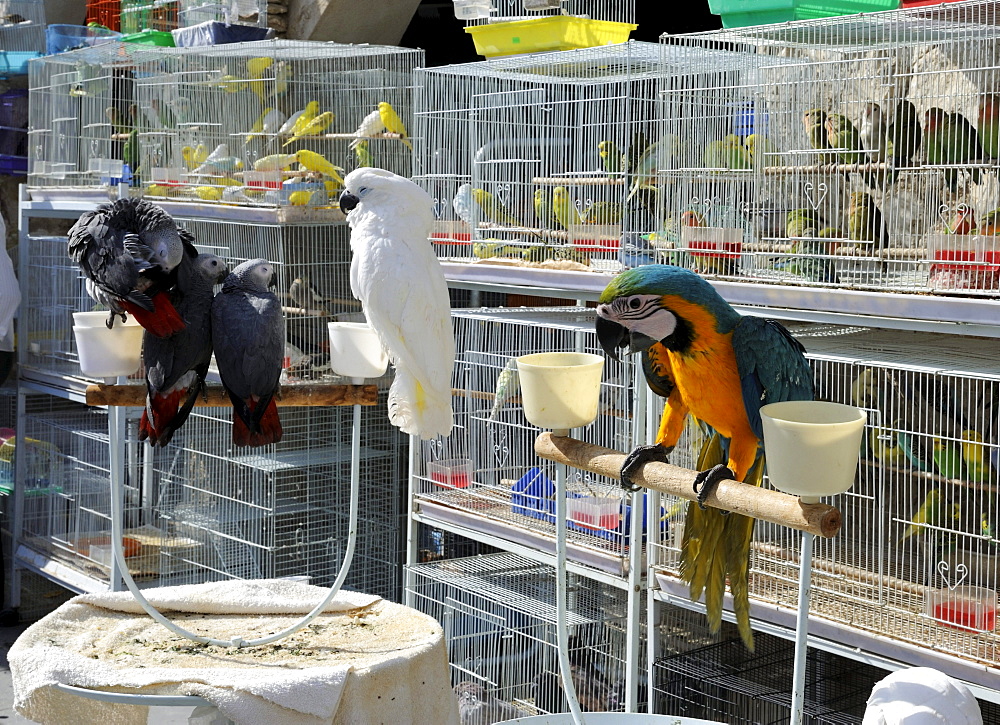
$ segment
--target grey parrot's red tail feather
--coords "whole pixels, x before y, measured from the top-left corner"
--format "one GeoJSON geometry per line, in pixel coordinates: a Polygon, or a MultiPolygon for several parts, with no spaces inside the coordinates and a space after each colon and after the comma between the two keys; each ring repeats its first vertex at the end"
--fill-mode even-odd
{"type": "Polygon", "coordinates": [[[199,384],[188,388],[182,388],[164,395],[148,396],[146,407],[143,411],[139,427],[139,441],[149,440],[152,445],[164,447],[171,441],[173,435],[186,421],[195,403],[199,390],[199,384]]]}
{"type": "Polygon", "coordinates": [[[279,442],[283,434],[275,400],[272,396],[267,396],[259,401],[248,400],[245,406],[234,406],[233,431],[233,443],[237,446],[244,446],[257,447],[279,442]],[[250,410],[250,415],[247,419],[241,414],[240,407],[250,410]]]}
{"type": "Polygon", "coordinates": [[[152,311],[147,310],[128,300],[122,300],[122,304],[126,311],[133,315],[143,328],[158,337],[167,337],[183,330],[187,324],[179,314],[170,300],[169,295],[163,292],[155,294],[152,298],[152,311]]]}

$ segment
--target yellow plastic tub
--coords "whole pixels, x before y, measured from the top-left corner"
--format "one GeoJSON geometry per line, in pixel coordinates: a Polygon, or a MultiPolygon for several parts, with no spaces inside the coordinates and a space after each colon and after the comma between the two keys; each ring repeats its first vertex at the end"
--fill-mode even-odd
{"type": "Polygon", "coordinates": [[[494,57],[527,53],[585,48],[626,42],[631,32],[638,27],[634,24],[596,20],[567,16],[548,16],[533,19],[471,26],[464,28],[473,38],[477,52],[486,57],[494,57]]]}

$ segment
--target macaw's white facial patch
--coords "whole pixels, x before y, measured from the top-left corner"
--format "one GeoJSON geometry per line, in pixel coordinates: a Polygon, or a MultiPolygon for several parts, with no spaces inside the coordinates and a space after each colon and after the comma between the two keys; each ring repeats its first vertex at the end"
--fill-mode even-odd
{"type": "Polygon", "coordinates": [[[599,305],[596,313],[604,318],[618,323],[631,331],[640,333],[656,341],[661,341],[673,334],[677,326],[677,320],[674,314],[662,307],[662,295],[632,295],[615,299],[610,303],[599,305]]]}

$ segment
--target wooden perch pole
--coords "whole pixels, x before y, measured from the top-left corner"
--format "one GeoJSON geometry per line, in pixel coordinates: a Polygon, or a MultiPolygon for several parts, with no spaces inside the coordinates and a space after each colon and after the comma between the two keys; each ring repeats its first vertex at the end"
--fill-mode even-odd
{"type": "MultiPolygon", "coordinates": [[[[761,488],[730,480],[723,480],[713,489],[706,501],[707,505],[828,538],[835,536],[841,528],[842,518],[839,510],[826,504],[804,504],[796,497],[774,490],[761,488]]],[[[535,439],[535,451],[540,457],[597,474],[617,479],[625,456],[620,452],[567,437],[556,436],[549,432],[544,432],[535,439]]],[[[692,486],[698,472],[663,463],[649,461],[631,478],[635,485],[692,500],[697,499],[692,486]]]]}
{"type": "MultiPolygon", "coordinates": [[[[377,385],[296,384],[282,387],[276,402],[278,406],[342,406],[359,405],[372,406],[377,404],[377,385]]],[[[94,406],[133,406],[140,407],[145,405],[146,385],[112,385],[98,384],[88,386],[86,393],[87,404],[94,406]]],[[[198,395],[195,407],[224,407],[232,405],[222,385],[207,385],[206,396],[198,395]]]]}

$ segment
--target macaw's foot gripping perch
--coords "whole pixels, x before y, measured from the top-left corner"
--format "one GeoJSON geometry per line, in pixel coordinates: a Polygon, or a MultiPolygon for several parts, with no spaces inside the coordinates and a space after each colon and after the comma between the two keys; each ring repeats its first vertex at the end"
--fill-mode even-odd
{"type": "MultiPolygon", "coordinates": [[[[693,483],[693,489],[697,496],[697,503],[702,510],[706,509],[705,503],[712,490],[717,486],[720,481],[737,479],[734,472],[724,464],[718,464],[707,470],[699,472],[693,483]]],[[[726,516],[730,511],[722,510],[721,513],[726,516]]]]}
{"type": "Polygon", "coordinates": [[[667,463],[669,455],[674,447],[665,447],[658,444],[638,446],[629,454],[625,458],[620,471],[620,482],[623,489],[631,493],[639,490],[643,487],[634,484],[631,480],[632,475],[639,471],[645,463],[653,461],[667,463]]]}

